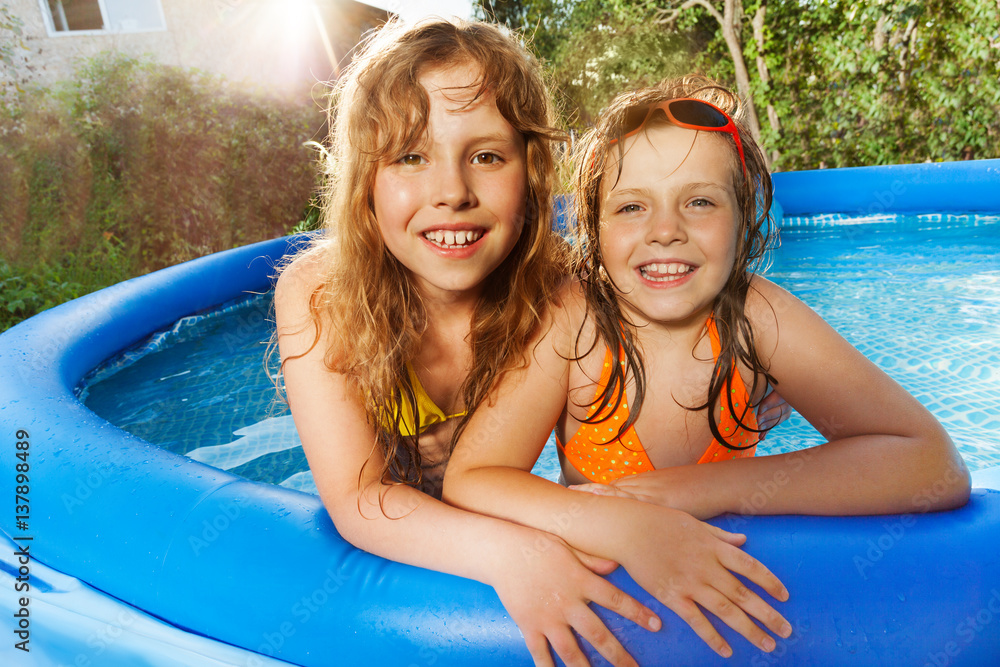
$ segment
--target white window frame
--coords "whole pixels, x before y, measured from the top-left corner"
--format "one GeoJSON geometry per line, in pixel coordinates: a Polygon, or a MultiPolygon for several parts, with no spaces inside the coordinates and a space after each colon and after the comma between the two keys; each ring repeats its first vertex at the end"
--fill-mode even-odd
{"type": "MultiPolygon", "coordinates": [[[[131,30],[100,29],[94,30],[69,30],[61,31],[56,29],[54,18],[51,12],[48,0],[38,0],[48,36],[53,37],[63,37],[96,35],[129,34],[149,32],[162,32],[167,31],[165,17],[161,0],[155,0],[158,11],[160,27],[131,30]]],[[[108,12],[104,0],[93,0],[98,3],[101,14],[102,22],[105,26],[109,25],[108,12]]]]}

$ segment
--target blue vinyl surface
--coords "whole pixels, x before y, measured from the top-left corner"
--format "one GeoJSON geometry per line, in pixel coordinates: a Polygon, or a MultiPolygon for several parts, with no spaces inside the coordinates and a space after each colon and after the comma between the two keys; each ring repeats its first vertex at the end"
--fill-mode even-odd
{"type": "MultiPolygon", "coordinates": [[[[27,544],[44,590],[46,568],[71,576],[171,626],[243,649],[233,663],[220,656],[216,664],[256,664],[253,651],[299,665],[530,665],[523,640],[491,588],[471,581],[396,563],[357,550],[340,538],[315,495],[247,480],[156,447],[109,424],[82,405],[72,391],[82,377],[103,360],[182,317],[270,286],[271,265],[295,239],[281,239],[203,258],[117,285],[47,311],[0,335],[0,431],[11,444],[19,431],[27,434],[30,469],[30,518],[19,526],[8,509],[0,525],[15,545],[27,544]]],[[[748,534],[747,551],[769,566],[793,593],[779,608],[796,630],[771,656],[760,653],[727,629],[721,630],[737,652],[729,662],[716,657],[679,619],[656,603],[620,569],[609,578],[663,614],[665,631],[651,634],[599,609],[599,613],[642,665],[775,664],[938,664],[989,665],[1000,660],[1000,491],[977,489],[967,507],[947,513],[875,517],[720,517],[712,523],[748,534]]],[[[816,192],[885,190],[899,179],[942,196],[928,210],[978,210],[996,199],[999,160],[960,165],[952,182],[946,164],[932,173],[948,187],[926,186],[927,174],[907,167],[812,172],[809,176],[777,175],[778,197],[803,177],[816,192]]],[[[70,654],[81,633],[42,634],[44,606],[34,606],[37,647],[66,641],[64,654],[70,654]]],[[[15,498],[15,448],[8,443],[0,460],[0,490],[9,500],[15,498]]],[[[8,634],[0,657],[22,659],[8,634]]],[[[4,577],[16,582],[17,561],[4,557],[4,577]]],[[[147,664],[164,664],[161,645],[153,644],[147,664]]],[[[790,193],[785,215],[801,212],[790,193]]],[[[997,476],[986,470],[981,478],[993,486],[997,476]]],[[[7,589],[3,605],[14,604],[7,589]]]]}

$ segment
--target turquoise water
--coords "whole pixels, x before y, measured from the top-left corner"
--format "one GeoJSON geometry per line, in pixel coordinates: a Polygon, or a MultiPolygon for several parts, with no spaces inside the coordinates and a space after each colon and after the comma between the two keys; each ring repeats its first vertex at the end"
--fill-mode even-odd
{"type": "MultiPolygon", "coordinates": [[[[933,214],[914,216],[785,218],[781,244],[766,275],[804,300],[848,340],[920,400],[945,425],[972,470],[1000,464],[1000,215],[933,214]]],[[[93,412],[147,441],[248,478],[316,492],[288,410],[277,398],[272,378],[274,367],[265,368],[264,353],[272,331],[269,294],[249,297],[213,313],[188,318],[95,370],[81,385],[80,396],[93,412]]],[[[763,454],[793,450],[823,442],[817,431],[797,415],[770,434],[758,451],[763,454]]],[[[558,468],[551,442],[535,471],[551,479],[558,478],[558,468]]]]}

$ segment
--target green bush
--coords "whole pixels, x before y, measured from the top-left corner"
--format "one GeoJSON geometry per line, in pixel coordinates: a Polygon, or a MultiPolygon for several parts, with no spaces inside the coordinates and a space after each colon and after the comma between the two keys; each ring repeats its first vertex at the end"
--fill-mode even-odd
{"type": "Polygon", "coordinates": [[[24,90],[0,112],[0,269],[4,287],[0,293],[0,327],[7,328],[19,318],[109,284],[202,255],[285,234],[308,216],[318,177],[313,149],[305,145],[316,136],[324,120],[318,109],[284,103],[234,85],[214,76],[114,54],[106,54],[83,62],[73,80],[55,88],[24,90]]]}

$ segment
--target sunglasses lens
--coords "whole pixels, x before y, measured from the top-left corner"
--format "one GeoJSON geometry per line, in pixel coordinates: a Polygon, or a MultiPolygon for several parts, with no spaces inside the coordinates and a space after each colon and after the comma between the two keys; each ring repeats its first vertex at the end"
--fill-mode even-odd
{"type": "Polygon", "coordinates": [[[633,107],[627,110],[622,124],[621,135],[627,135],[635,131],[643,124],[647,117],[649,110],[649,106],[643,106],[633,107]]]}
{"type": "Polygon", "coordinates": [[[719,111],[708,104],[693,100],[676,100],[669,103],[670,113],[680,122],[691,125],[709,128],[721,128],[729,125],[729,119],[719,111]]]}

